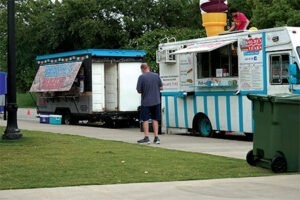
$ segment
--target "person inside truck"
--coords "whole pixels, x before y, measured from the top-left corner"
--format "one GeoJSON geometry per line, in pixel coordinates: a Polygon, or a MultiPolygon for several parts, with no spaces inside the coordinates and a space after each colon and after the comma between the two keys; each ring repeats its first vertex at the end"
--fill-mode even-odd
{"type": "Polygon", "coordinates": [[[233,9],[230,9],[231,16],[233,17],[233,22],[231,28],[227,31],[237,31],[246,30],[250,22],[245,15],[246,14],[244,14],[240,12],[235,8],[231,8],[233,9]]]}
{"type": "Polygon", "coordinates": [[[154,135],[154,139],[153,143],[160,144],[160,140],[158,136],[158,131],[159,127],[158,122],[161,116],[160,109],[160,90],[162,90],[162,82],[158,74],[154,73],[150,71],[150,66],[146,63],[142,63],[141,66],[142,75],[139,76],[136,88],[137,92],[141,94],[141,112],[140,116],[142,121],[142,125],[144,132],[144,138],[136,142],[141,143],[145,143],[150,144],[149,133],[149,124],[148,120],[149,120],[151,116],[154,135]]]}

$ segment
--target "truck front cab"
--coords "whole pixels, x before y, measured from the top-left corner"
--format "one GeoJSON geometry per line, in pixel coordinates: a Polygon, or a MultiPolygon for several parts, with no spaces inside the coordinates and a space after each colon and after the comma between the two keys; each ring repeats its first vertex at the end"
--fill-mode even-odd
{"type": "Polygon", "coordinates": [[[290,91],[293,93],[300,94],[300,38],[300,28],[292,27],[287,29],[289,30],[288,31],[292,42],[293,49],[292,53],[293,52],[290,59],[289,70],[289,77],[290,91]]]}

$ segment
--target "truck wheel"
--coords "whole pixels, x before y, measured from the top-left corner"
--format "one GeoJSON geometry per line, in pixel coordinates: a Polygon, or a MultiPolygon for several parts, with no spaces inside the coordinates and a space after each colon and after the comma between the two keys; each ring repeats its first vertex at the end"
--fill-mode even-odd
{"type": "Polygon", "coordinates": [[[70,125],[76,124],[76,120],[75,119],[74,120],[72,116],[68,111],[66,114],[65,112],[62,116],[62,120],[63,124],[70,125]]]}
{"type": "Polygon", "coordinates": [[[213,130],[212,131],[212,126],[210,121],[207,117],[203,115],[204,116],[200,116],[197,120],[196,129],[199,133],[201,136],[208,137],[212,136],[213,130]]]}
{"type": "Polygon", "coordinates": [[[67,113],[63,115],[63,123],[67,125],[71,125],[72,124],[71,121],[71,115],[68,113],[67,113]]]}
{"type": "Polygon", "coordinates": [[[287,162],[284,156],[280,153],[276,154],[278,155],[275,155],[271,162],[271,168],[274,173],[282,173],[287,171],[287,162]]]}
{"type": "Polygon", "coordinates": [[[251,150],[247,153],[246,158],[246,160],[249,165],[254,166],[256,165],[256,161],[257,161],[255,158],[254,153],[253,155],[253,150],[251,150]]]}
{"type": "Polygon", "coordinates": [[[105,117],[104,119],[104,123],[105,121],[104,127],[109,128],[116,128],[116,120],[115,120],[108,116],[109,117],[105,117]]]}

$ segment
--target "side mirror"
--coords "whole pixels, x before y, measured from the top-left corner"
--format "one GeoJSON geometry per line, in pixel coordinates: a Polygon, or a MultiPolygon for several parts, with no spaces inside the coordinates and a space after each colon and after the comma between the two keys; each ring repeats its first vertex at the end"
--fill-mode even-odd
{"type": "Polygon", "coordinates": [[[289,72],[290,76],[297,76],[298,74],[298,69],[296,64],[290,64],[289,67],[289,72]]]}
{"type": "Polygon", "coordinates": [[[296,84],[300,83],[300,75],[298,67],[296,63],[292,64],[290,64],[289,67],[289,83],[292,84],[296,84]]]}

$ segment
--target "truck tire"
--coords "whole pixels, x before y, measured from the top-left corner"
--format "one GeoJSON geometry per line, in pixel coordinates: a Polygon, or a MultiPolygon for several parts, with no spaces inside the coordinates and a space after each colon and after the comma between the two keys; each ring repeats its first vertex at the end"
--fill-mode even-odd
{"type": "Polygon", "coordinates": [[[60,109],[55,112],[55,113],[62,116],[62,124],[70,125],[75,124],[76,121],[73,119],[71,114],[69,110],[64,109],[60,109]]]}
{"type": "Polygon", "coordinates": [[[202,115],[198,117],[196,123],[196,130],[201,136],[206,137],[211,137],[213,134],[212,126],[210,120],[204,115],[202,115]]]}
{"type": "Polygon", "coordinates": [[[67,113],[63,114],[62,120],[63,118],[63,123],[67,125],[71,125],[74,124],[73,119],[72,121],[72,117],[70,113],[67,113]]]}

